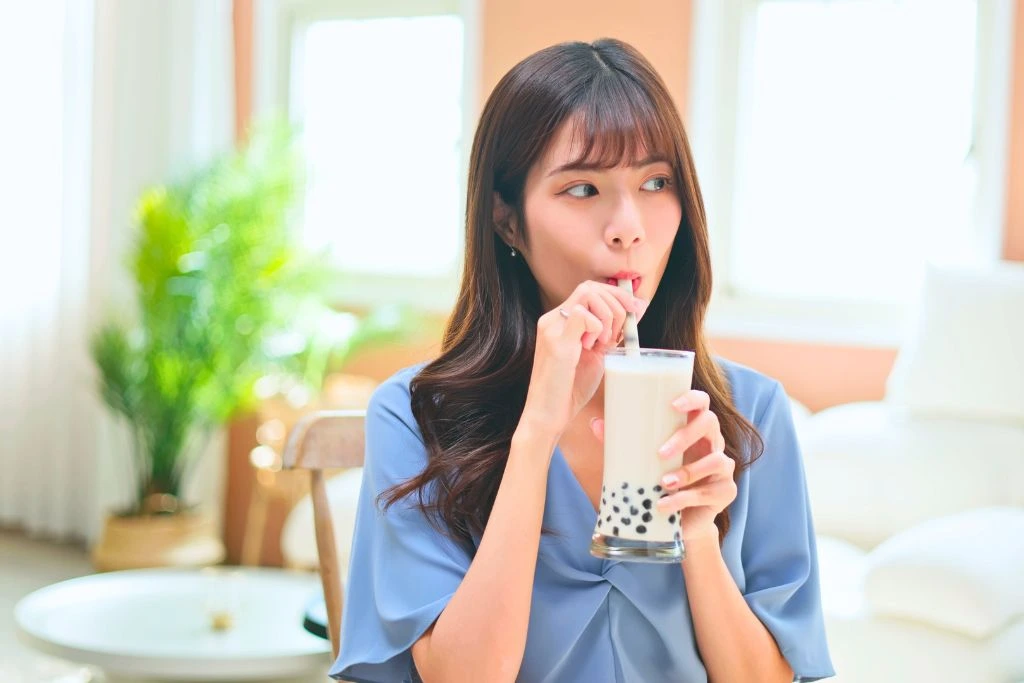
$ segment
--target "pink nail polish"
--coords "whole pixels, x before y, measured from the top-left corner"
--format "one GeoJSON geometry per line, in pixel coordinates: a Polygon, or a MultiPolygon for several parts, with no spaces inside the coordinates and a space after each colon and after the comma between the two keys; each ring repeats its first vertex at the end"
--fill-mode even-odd
{"type": "Polygon", "coordinates": [[[679,480],[675,475],[669,474],[663,476],[661,480],[663,486],[671,488],[675,487],[678,484],[679,480]]]}

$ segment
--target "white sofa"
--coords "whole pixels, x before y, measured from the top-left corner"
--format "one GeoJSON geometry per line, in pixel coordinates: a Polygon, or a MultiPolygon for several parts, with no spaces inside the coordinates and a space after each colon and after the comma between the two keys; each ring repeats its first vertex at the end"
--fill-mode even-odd
{"type": "Polygon", "coordinates": [[[840,405],[798,420],[818,538],[826,625],[839,682],[1017,683],[1024,680],[1024,264],[1003,264],[987,271],[929,270],[917,321],[898,355],[883,401],[840,405]]]}

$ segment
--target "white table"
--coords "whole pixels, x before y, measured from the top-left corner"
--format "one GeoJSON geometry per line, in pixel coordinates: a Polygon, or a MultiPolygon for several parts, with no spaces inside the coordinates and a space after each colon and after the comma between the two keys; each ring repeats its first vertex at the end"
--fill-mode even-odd
{"type": "Polygon", "coordinates": [[[108,681],[274,681],[291,680],[322,681],[330,662],[330,643],[303,630],[303,611],[320,587],[317,575],[280,570],[225,567],[200,570],[156,569],[132,570],[86,576],[45,587],[23,598],[15,607],[15,619],[20,637],[29,645],[54,656],[100,668],[108,681]]]}

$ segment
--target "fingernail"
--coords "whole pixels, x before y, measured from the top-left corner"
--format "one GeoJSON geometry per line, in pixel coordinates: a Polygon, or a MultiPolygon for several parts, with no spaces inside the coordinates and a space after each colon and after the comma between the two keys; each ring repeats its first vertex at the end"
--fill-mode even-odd
{"type": "Polygon", "coordinates": [[[666,456],[672,453],[672,445],[671,441],[661,446],[658,450],[659,455],[666,456]]]}
{"type": "Polygon", "coordinates": [[[634,298],[634,309],[636,313],[643,313],[649,305],[649,302],[641,298],[634,298]]]}
{"type": "Polygon", "coordinates": [[[681,410],[688,406],[688,400],[686,396],[683,396],[676,399],[672,402],[672,406],[676,409],[681,410]]]}
{"type": "Polygon", "coordinates": [[[590,420],[590,426],[591,430],[593,430],[595,425],[599,418],[595,417],[590,420]]]}
{"type": "Polygon", "coordinates": [[[667,474],[662,477],[661,481],[662,485],[669,488],[674,487],[678,484],[679,480],[676,476],[671,474],[667,474]]]}

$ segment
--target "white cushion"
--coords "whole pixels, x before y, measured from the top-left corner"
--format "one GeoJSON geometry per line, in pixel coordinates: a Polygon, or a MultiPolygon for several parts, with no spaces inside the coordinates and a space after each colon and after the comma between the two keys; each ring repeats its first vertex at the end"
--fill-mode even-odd
{"type": "Polygon", "coordinates": [[[793,420],[798,432],[803,424],[812,414],[805,404],[791,397],[789,398],[790,410],[793,420]]]}
{"type": "MultiPolygon", "coordinates": [[[[346,580],[357,506],[362,478],[362,468],[351,468],[327,480],[326,485],[338,556],[340,573],[342,582],[346,580]]],[[[319,564],[316,542],[313,510],[311,497],[308,493],[293,508],[287,516],[281,535],[281,551],[286,564],[291,567],[317,568],[319,564]]]]}
{"type": "Polygon", "coordinates": [[[826,614],[833,617],[854,618],[863,614],[864,608],[863,588],[866,557],[866,553],[859,548],[840,539],[818,534],[816,538],[820,580],[820,587],[823,609],[826,614]]]}
{"type": "Polygon", "coordinates": [[[904,618],[921,621],[976,638],[987,638],[1024,613],[1024,509],[1008,508],[990,508],[971,511],[927,522],[888,540],[869,554],[866,561],[865,598],[872,615],[904,618]]]}
{"type": "Polygon", "coordinates": [[[1024,429],[995,423],[933,418],[913,418],[905,411],[879,401],[839,405],[814,414],[801,425],[800,433],[815,524],[819,533],[839,537],[868,550],[892,535],[929,519],[979,507],[1008,505],[1024,507],[1024,429]]]}
{"type": "Polygon", "coordinates": [[[942,415],[1007,421],[1024,425],[1024,264],[1004,263],[989,269],[951,269],[929,268],[925,280],[923,299],[917,314],[917,323],[909,337],[901,346],[896,362],[887,382],[887,399],[906,406],[915,415],[942,415]]]}

